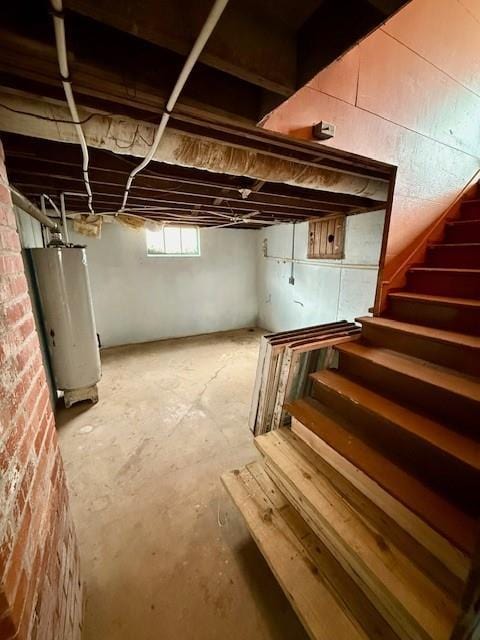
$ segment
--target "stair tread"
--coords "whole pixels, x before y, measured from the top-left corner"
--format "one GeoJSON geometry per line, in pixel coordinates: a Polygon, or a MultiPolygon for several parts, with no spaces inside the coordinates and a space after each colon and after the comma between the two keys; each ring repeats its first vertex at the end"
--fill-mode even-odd
{"type": "Polygon", "coordinates": [[[480,308],[480,300],[476,299],[462,298],[451,297],[420,293],[406,290],[401,291],[389,292],[388,296],[399,299],[405,299],[428,303],[434,303],[452,306],[459,306],[471,308],[480,308]]]}
{"type": "Polygon", "coordinates": [[[257,437],[254,442],[265,458],[265,466],[279,488],[341,565],[357,583],[386,620],[400,637],[405,638],[424,636],[437,640],[447,640],[450,636],[458,611],[456,604],[435,582],[415,565],[412,560],[395,546],[391,540],[382,535],[353,508],[313,463],[291,441],[292,435],[288,429],[281,429],[257,437]]]}
{"type": "Polygon", "coordinates": [[[222,482],[242,515],[255,541],[311,638],[315,640],[397,640],[398,638],[346,572],[280,492],[259,463],[254,462],[239,470],[231,471],[222,475],[222,482]]]}
{"type": "Polygon", "coordinates": [[[480,242],[460,242],[456,243],[442,242],[433,242],[428,245],[429,248],[455,247],[456,248],[480,248],[480,242]]]}
{"type": "Polygon", "coordinates": [[[449,221],[445,224],[448,226],[457,225],[472,224],[476,224],[480,223],[480,218],[478,219],[473,219],[475,220],[467,219],[457,219],[449,221]]]}
{"type": "Polygon", "coordinates": [[[443,272],[454,275],[458,274],[461,275],[473,275],[480,274],[480,269],[468,268],[456,268],[440,266],[412,266],[408,271],[415,272],[431,272],[436,273],[443,272]]]}
{"type": "Polygon", "coordinates": [[[372,317],[366,316],[357,318],[357,322],[364,324],[369,324],[384,328],[388,328],[399,331],[403,333],[410,334],[437,341],[474,349],[480,349],[480,337],[462,333],[404,322],[384,317],[372,317]]]}
{"type": "Polygon", "coordinates": [[[480,444],[465,436],[433,420],[389,399],[342,375],[331,370],[324,370],[310,374],[311,378],[318,384],[324,385],[346,399],[365,408],[369,412],[380,416],[385,420],[397,425],[407,432],[431,444],[441,451],[459,460],[468,466],[476,470],[480,470],[480,444]]]}
{"type": "MultiPolygon", "coordinates": [[[[373,522],[379,531],[383,531],[420,566],[440,583],[455,597],[461,597],[464,583],[468,576],[471,562],[469,557],[457,548],[443,536],[365,473],[333,448],[321,437],[292,415],[291,433],[309,448],[305,450],[306,455],[319,456],[324,469],[331,480],[364,518],[373,522]]],[[[330,421],[337,429],[343,429],[332,420],[332,416],[321,413],[321,422],[330,421]]]]}
{"type": "Polygon", "coordinates": [[[480,381],[472,376],[467,376],[458,372],[415,357],[379,347],[369,345],[359,342],[354,342],[336,346],[335,349],[341,353],[345,353],[366,359],[378,365],[398,372],[404,375],[447,390],[468,400],[480,401],[480,381]]]}
{"type": "Polygon", "coordinates": [[[319,437],[326,441],[329,445],[376,482],[393,496],[425,521],[435,530],[464,552],[470,554],[473,550],[475,542],[475,522],[472,518],[419,480],[393,462],[379,451],[373,448],[345,428],[342,423],[313,398],[305,398],[286,405],[286,410],[319,437]]]}

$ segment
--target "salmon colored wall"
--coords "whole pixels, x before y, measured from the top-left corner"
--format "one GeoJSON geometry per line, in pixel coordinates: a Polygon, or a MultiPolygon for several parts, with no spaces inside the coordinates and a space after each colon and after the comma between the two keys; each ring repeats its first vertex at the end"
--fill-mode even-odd
{"type": "Polygon", "coordinates": [[[336,137],[324,144],[397,165],[398,169],[384,269],[381,278],[388,281],[411,252],[418,240],[458,195],[480,167],[480,0],[413,0],[410,4],[344,56],[335,62],[269,115],[264,124],[267,129],[310,140],[311,124],[323,120],[336,124],[336,137]]]}

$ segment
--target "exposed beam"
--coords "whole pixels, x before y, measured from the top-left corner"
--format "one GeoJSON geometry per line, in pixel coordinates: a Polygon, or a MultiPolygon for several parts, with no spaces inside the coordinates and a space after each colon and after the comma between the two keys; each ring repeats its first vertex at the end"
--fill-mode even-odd
{"type": "MultiPolygon", "coordinates": [[[[218,174],[160,163],[152,163],[148,171],[138,176],[137,187],[154,191],[161,190],[183,194],[190,194],[212,199],[212,204],[215,198],[237,200],[242,203],[306,209],[312,211],[319,209],[326,211],[340,211],[363,210],[382,207],[382,203],[359,196],[314,190],[275,183],[265,183],[260,191],[259,183],[248,178],[218,174]],[[244,189],[252,191],[246,201],[239,192],[244,189]]],[[[4,134],[4,142],[7,152],[7,161],[11,169],[31,174],[71,176],[77,178],[81,177],[78,169],[80,156],[77,148],[73,145],[47,141],[35,140],[12,134],[4,134]]],[[[93,182],[123,186],[133,161],[127,157],[114,155],[103,151],[91,149],[91,169],[93,182]]]]}
{"type": "MultiPolygon", "coordinates": [[[[180,207],[190,210],[196,208],[222,212],[227,214],[234,213],[248,213],[253,212],[268,213],[273,215],[282,214],[290,217],[295,216],[306,218],[316,215],[322,215],[339,211],[332,208],[320,208],[308,210],[295,208],[281,207],[277,205],[270,206],[250,204],[237,201],[226,201],[224,205],[215,205],[207,201],[201,201],[198,197],[157,192],[147,192],[139,190],[132,193],[132,204],[153,204],[164,207],[180,207]]],[[[58,177],[53,178],[37,176],[37,182],[33,182],[30,176],[26,179],[22,179],[21,175],[13,172],[12,179],[25,193],[31,195],[46,192],[50,194],[59,194],[63,191],[78,190],[81,186],[81,181],[70,178],[58,177]]],[[[111,203],[112,208],[120,208],[122,201],[122,194],[119,190],[108,185],[96,185],[92,184],[93,191],[96,202],[102,199],[111,203]]]]}
{"type": "MultiPolygon", "coordinates": [[[[84,27],[77,29],[76,36],[80,42],[70,64],[76,97],[81,104],[118,113],[127,112],[147,119],[160,114],[176,77],[181,60],[167,51],[160,55],[155,49],[151,51],[133,38],[125,43],[123,39],[112,37],[106,38],[94,32],[99,29],[95,26],[88,30],[84,27]],[[125,50],[129,51],[130,57],[125,57],[125,50]]],[[[244,81],[232,78],[227,75],[203,65],[197,65],[192,73],[178,104],[193,115],[207,111],[230,118],[243,119],[252,123],[257,122],[260,116],[259,108],[262,90],[244,81]]],[[[27,90],[35,89],[41,95],[57,98],[62,96],[54,45],[34,40],[4,29],[0,29],[0,71],[4,85],[27,90]]]]}
{"type": "MultiPolygon", "coordinates": [[[[205,64],[241,79],[287,97],[295,91],[296,67],[295,34],[292,29],[262,18],[261,12],[241,3],[230,1],[199,60],[205,64]]],[[[207,15],[210,2],[198,0],[66,0],[65,5],[79,13],[183,56],[187,54],[207,15]]]]}
{"type": "MultiPolygon", "coordinates": [[[[324,203],[321,198],[317,200],[305,201],[300,198],[262,194],[258,196],[254,194],[247,200],[240,197],[237,189],[229,189],[230,195],[212,199],[215,194],[215,189],[185,182],[171,186],[175,179],[164,182],[142,176],[132,190],[131,197],[147,199],[163,198],[169,201],[182,201],[201,205],[210,203],[214,207],[246,209],[273,207],[279,210],[286,209],[308,215],[318,212],[351,212],[379,208],[378,203],[365,203],[361,206],[353,202],[349,204],[324,203]]],[[[23,182],[43,184],[58,191],[65,190],[81,190],[82,178],[75,166],[62,171],[36,168],[31,160],[17,161],[10,161],[10,172],[17,182],[23,182]]],[[[116,173],[91,167],[90,172],[93,192],[121,196],[127,173],[116,173]]]]}

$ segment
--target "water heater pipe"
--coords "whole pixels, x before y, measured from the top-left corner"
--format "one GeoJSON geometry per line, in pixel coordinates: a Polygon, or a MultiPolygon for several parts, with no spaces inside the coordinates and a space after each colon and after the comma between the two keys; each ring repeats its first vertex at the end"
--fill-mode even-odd
{"type": "Polygon", "coordinates": [[[53,13],[53,19],[56,43],[57,55],[59,69],[66,100],[81,148],[83,157],[82,166],[83,177],[88,198],[88,208],[93,214],[93,197],[90,184],[88,171],[89,163],[89,153],[84,133],[80,121],[72,89],[67,57],[64,17],[62,0],[50,0],[53,13]]]}
{"type": "Polygon", "coordinates": [[[60,195],[60,204],[62,224],[65,238],[65,242],[68,244],[70,243],[69,239],[69,235],[67,225],[66,209],[65,200],[65,194],[63,191],[60,195]]]}
{"type": "Polygon", "coordinates": [[[59,231],[57,223],[52,220],[38,209],[35,205],[22,194],[14,187],[10,184],[9,188],[11,192],[13,204],[17,206],[24,211],[37,220],[46,227],[57,233],[59,231]]]}
{"type": "MultiPolygon", "coordinates": [[[[215,0],[214,4],[186,60],[170,96],[164,109],[160,123],[156,131],[153,143],[149,151],[142,162],[138,166],[133,169],[128,178],[122,202],[121,211],[125,209],[127,203],[129,191],[131,187],[134,177],[149,164],[156,152],[170,117],[172,111],[185,84],[204,47],[220,18],[229,0],[215,0]]],[[[50,0],[54,3],[61,3],[61,0],[50,0]]]]}

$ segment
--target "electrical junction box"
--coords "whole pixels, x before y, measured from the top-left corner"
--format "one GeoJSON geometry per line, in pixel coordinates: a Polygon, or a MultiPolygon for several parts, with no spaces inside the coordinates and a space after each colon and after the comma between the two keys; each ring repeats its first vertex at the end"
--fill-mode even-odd
{"type": "Polygon", "coordinates": [[[325,140],[334,137],[335,133],[335,125],[333,124],[322,121],[313,125],[312,130],[312,135],[314,139],[319,140],[325,140]]]}

